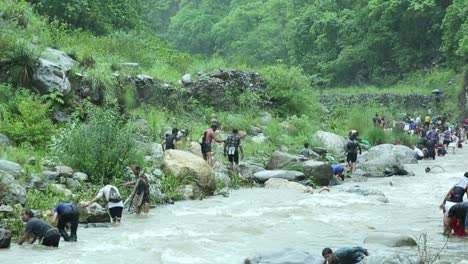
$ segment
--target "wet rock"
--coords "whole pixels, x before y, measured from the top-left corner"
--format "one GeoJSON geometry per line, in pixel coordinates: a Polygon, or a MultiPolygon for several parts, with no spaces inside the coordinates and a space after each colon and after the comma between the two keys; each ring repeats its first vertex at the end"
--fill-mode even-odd
{"type": "Polygon", "coordinates": [[[330,153],[336,157],[343,157],[345,152],[345,147],[347,143],[347,141],[344,137],[331,133],[323,131],[318,131],[312,136],[312,140],[316,142],[321,147],[325,149],[330,153]]]}
{"type": "Polygon", "coordinates": [[[327,164],[323,162],[311,160],[310,160],[303,162],[303,171],[305,175],[305,177],[310,179],[315,183],[321,186],[328,186],[333,177],[333,171],[330,165],[327,164]]]}
{"type": "Polygon", "coordinates": [[[68,94],[71,90],[71,86],[69,81],[66,75],[66,70],[59,65],[47,60],[40,58],[36,64],[36,69],[34,73],[32,78],[34,86],[43,93],[49,93],[55,91],[57,91],[63,94],[68,94]]]}
{"type": "Polygon", "coordinates": [[[42,173],[47,180],[50,181],[55,181],[57,180],[59,176],[59,172],[53,171],[44,170],[43,172],[42,170],[42,173]]]}
{"type": "Polygon", "coordinates": [[[237,166],[235,170],[243,177],[248,179],[253,178],[255,173],[260,171],[264,171],[265,169],[261,166],[260,165],[246,162],[240,162],[238,166],[237,166]]]}
{"type": "Polygon", "coordinates": [[[313,193],[313,188],[309,186],[305,186],[302,184],[296,182],[292,182],[284,179],[274,178],[270,178],[265,182],[265,186],[264,187],[268,189],[288,189],[303,193],[313,193]]]}
{"type": "Polygon", "coordinates": [[[23,173],[23,171],[20,165],[17,163],[6,160],[0,160],[0,172],[3,172],[7,174],[11,175],[16,178],[17,177],[23,173]]]}
{"type": "Polygon", "coordinates": [[[26,191],[24,187],[19,184],[19,182],[17,182],[13,176],[3,171],[0,171],[0,185],[4,189],[0,193],[0,200],[1,200],[5,203],[10,204],[14,204],[19,203],[23,205],[26,203],[26,191]]]}
{"type": "Polygon", "coordinates": [[[376,254],[378,255],[371,254],[363,260],[360,264],[418,264],[422,263],[418,257],[399,253],[395,253],[393,254],[386,254],[388,255],[380,254],[376,254]]]}
{"type": "Polygon", "coordinates": [[[209,195],[213,194],[216,188],[216,182],[214,173],[213,169],[209,166],[207,162],[201,158],[189,152],[182,151],[178,150],[167,150],[164,157],[163,164],[163,171],[168,174],[172,174],[180,179],[193,179],[195,184],[202,190],[204,194],[208,194],[209,195]]]}
{"type": "Polygon", "coordinates": [[[0,133],[0,146],[8,146],[10,145],[10,141],[8,137],[5,135],[0,133]]]}
{"type": "Polygon", "coordinates": [[[244,264],[323,264],[323,256],[313,256],[306,252],[299,250],[290,248],[286,248],[275,252],[257,254],[244,260],[244,264]]]}
{"type": "Polygon", "coordinates": [[[107,228],[111,227],[111,224],[109,223],[89,223],[84,225],[84,228],[107,228]]]}
{"type": "Polygon", "coordinates": [[[194,199],[195,197],[194,190],[192,185],[183,185],[185,186],[181,186],[177,187],[176,192],[182,195],[183,199],[185,200],[194,199]]]}
{"type": "Polygon", "coordinates": [[[307,160],[303,157],[298,155],[292,155],[284,152],[276,151],[272,153],[272,154],[269,161],[266,166],[266,169],[271,170],[281,169],[292,170],[301,170],[303,166],[302,165],[302,161],[307,160]]]}
{"type": "Polygon", "coordinates": [[[10,247],[12,234],[11,231],[7,230],[8,229],[2,228],[0,226],[0,248],[8,248],[10,247]]]}
{"type": "Polygon", "coordinates": [[[365,244],[379,244],[384,245],[390,247],[396,247],[413,246],[417,246],[417,244],[416,240],[412,237],[405,235],[396,234],[390,233],[375,233],[366,237],[364,241],[365,244]]]}
{"type": "Polygon", "coordinates": [[[110,222],[110,218],[108,212],[101,206],[97,203],[94,203],[89,206],[85,207],[80,204],[78,206],[80,214],[79,217],[79,222],[82,223],[103,223],[110,222]]]}
{"type": "Polygon", "coordinates": [[[88,180],[88,175],[82,172],[75,172],[74,174],[73,172],[72,178],[76,180],[84,182],[88,180]]]}
{"type": "Polygon", "coordinates": [[[72,177],[72,176],[74,172],[72,168],[68,166],[57,166],[56,165],[55,170],[59,175],[57,176],[64,177],[72,177]]]}
{"type": "Polygon", "coordinates": [[[385,195],[382,191],[378,190],[369,189],[365,188],[362,188],[358,186],[353,186],[355,187],[345,187],[341,190],[350,193],[354,193],[365,196],[369,196],[369,195],[373,196],[377,196],[377,198],[376,199],[382,202],[387,203],[389,202],[385,195]]]}
{"type": "Polygon", "coordinates": [[[254,177],[259,183],[263,183],[269,179],[272,178],[279,178],[288,180],[293,181],[299,181],[305,179],[304,173],[298,171],[282,170],[264,170],[266,171],[255,172],[254,177]]]}
{"type": "Polygon", "coordinates": [[[36,176],[32,176],[31,179],[29,186],[29,187],[39,191],[44,191],[48,188],[47,187],[43,180],[40,178],[36,176]]]}

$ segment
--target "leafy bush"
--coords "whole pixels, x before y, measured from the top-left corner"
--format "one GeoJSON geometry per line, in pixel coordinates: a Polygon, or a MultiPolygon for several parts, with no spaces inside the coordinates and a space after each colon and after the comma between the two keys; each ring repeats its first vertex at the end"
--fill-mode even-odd
{"type": "Polygon", "coordinates": [[[92,183],[101,183],[104,177],[115,178],[121,176],[126,166],[135,163],[140,163],[142,159],[136,145],[135,138],[136,134],[132,133],[130,127],[118,114],[115,110],[95,107],[88,105],[89,119],[84,123],[73,123],[63,131],[63,133],[57,138],[52,146],[52,152],[55,158],[61,162],[88,174],[92,183]]]}
{"type": "Polygon", "coordinates": [[[381,144],[388,143],[390,138],[386,131],[379,127],[371,127],[371,128],[366,130],[366,131],[362,136],[362,138],[368,140],[373,146],[381,144]]]}
{"type": "Polygon", "coordinates": [[[44,145],[50,141],[50,137],[54,132],[54,127],[49,117],[49,113],[50,111],[48,103],[42,103],[38,97],[24,91],[19,94],[17,98],[12,98],[12,100],[16,100],[17,104],[17,112],[13,112],[8,115],[0,125],[0,131],[8,135],[10,139],[19,144],[22,143],[29,143],[33,145],[44,145]]]}

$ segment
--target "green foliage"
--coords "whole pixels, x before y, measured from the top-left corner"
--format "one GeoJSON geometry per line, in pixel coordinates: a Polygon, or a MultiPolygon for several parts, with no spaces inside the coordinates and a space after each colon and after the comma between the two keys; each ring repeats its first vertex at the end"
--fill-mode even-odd
{"type": "Polygon", "coordinates": [[[169,198],[174,201],[182,200],[184,198],[182,194],[178,192],[177,193],[177,188],[184,185],[189,184],[189,182],[185,180],[177,178],[176,176],[172,175],[165,175],[161,180],[161,191],[169,198]]]}
{"type": "Polygon", "coordinates": [[[31,84],[32,79],[33,69],[37,60],[39,56],[39,52],[38,47],[34,45],[28,40],[19,38],[15,42],[15,43],[11,49],[6,51],[4,55],[8,62],[10,66],[8,67],[10,72],[9,77],[10,82],[16,86],[29,87],[31,84]]]}
{"type": "Polygon", "coordinates": [[[388,133],[386,133],[386,131],[379,127],[376,127],[372,126],[371,128],[366,130],[364,133],[360,132],[362,138],[368,140],[373,146],[390,142],[388,133]]]}
{"type": "Polygon", "coordinates": [[[319,104],[315,100],[314,91],[310,86],[310,79],[304,74],[300,68],[294,67],[289,67],[285,65],[279,64],[280,65],[270,66],[263,70],[263,75],[267,82],[267,92],[271,99],[271,103],[273,107],[281,116],[285,116],[289,114],[311,114],[319,104]]]}
{"type": "Polygon", "coordinates": [[[54,132],[54,127],[49,117],[50,107],[48,103],[43,103],[38,97],[24,91],[18,93],[17,98],[12,98],[17,104],[17,109],[7,116],[0,126],[0,131],[8,135],[12,140],[18,144],[25,143],[44,146],[50,139],[54,132]]]}
{"type": "Polygon", "coordinates": [[[56,159],[63,163],[88,174],[92,183],[101,183],[104,177],[114,178],[118,178],[123,174],[125,167],[131,164],[142,164],[142,159],[137,148],[135,141],[136,134],[131,132],[130,126],[119,115],[115,110],[111,109],[93,107],[89,105],[88,110],[89,116],[87,122],[83,123],[71,123],[52,144],[52,152],[56,159]]]}

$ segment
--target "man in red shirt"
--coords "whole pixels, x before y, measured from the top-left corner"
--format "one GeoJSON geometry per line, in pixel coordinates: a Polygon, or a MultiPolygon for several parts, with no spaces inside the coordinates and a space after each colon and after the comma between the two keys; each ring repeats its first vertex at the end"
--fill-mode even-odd
{"type": "Polygon", "coordinates": [[[213,165],[212,162],[212,153],[211,146],[212,140],[214,140],[219,143],[224,142],[224,140],[219,139],[215,136],[215,132],[217,129],[217,125],[213,124],[212,126],[211,124],[211,128],[207,129],[204,133],[201,145],[201,150],[204,158],[208,163],[211,167],[213,165]]]}

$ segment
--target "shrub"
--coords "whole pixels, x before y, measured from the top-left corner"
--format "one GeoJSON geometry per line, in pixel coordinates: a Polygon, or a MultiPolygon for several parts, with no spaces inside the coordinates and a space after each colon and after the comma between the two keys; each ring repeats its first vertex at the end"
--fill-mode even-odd
{"type": "Polygon", "coordinates": [[[50,106],[48,103],[42,103],[40,99],[36,96],[31,95],[26,92],[21,92],[16,99],[18,103],[16,111],[7,116],[0,126],[0,131],[8,135],[10,139],[17,143],[29,143],[33,145],[44,145],[49,142],[54,130],[54,126],[49,118],[50,106]]]}
{"type": "Polygon", "coordinates": [[[136,145],[134,138],[136,134],[132,133],[130,127],[118,114],[115,110],[95,107],[88,105],[89,113],[89,119],[84,123],[73,123],[63,131],[60,137],[56,138],[52,147],[53,156],[61,162],[86,173],[90,176],[90,180],[95,183],[101,183],[104,177],[114,178],[121,175],[124,171],[125,166],[135,163],[140,163],[142,159],[136,145]]]}

